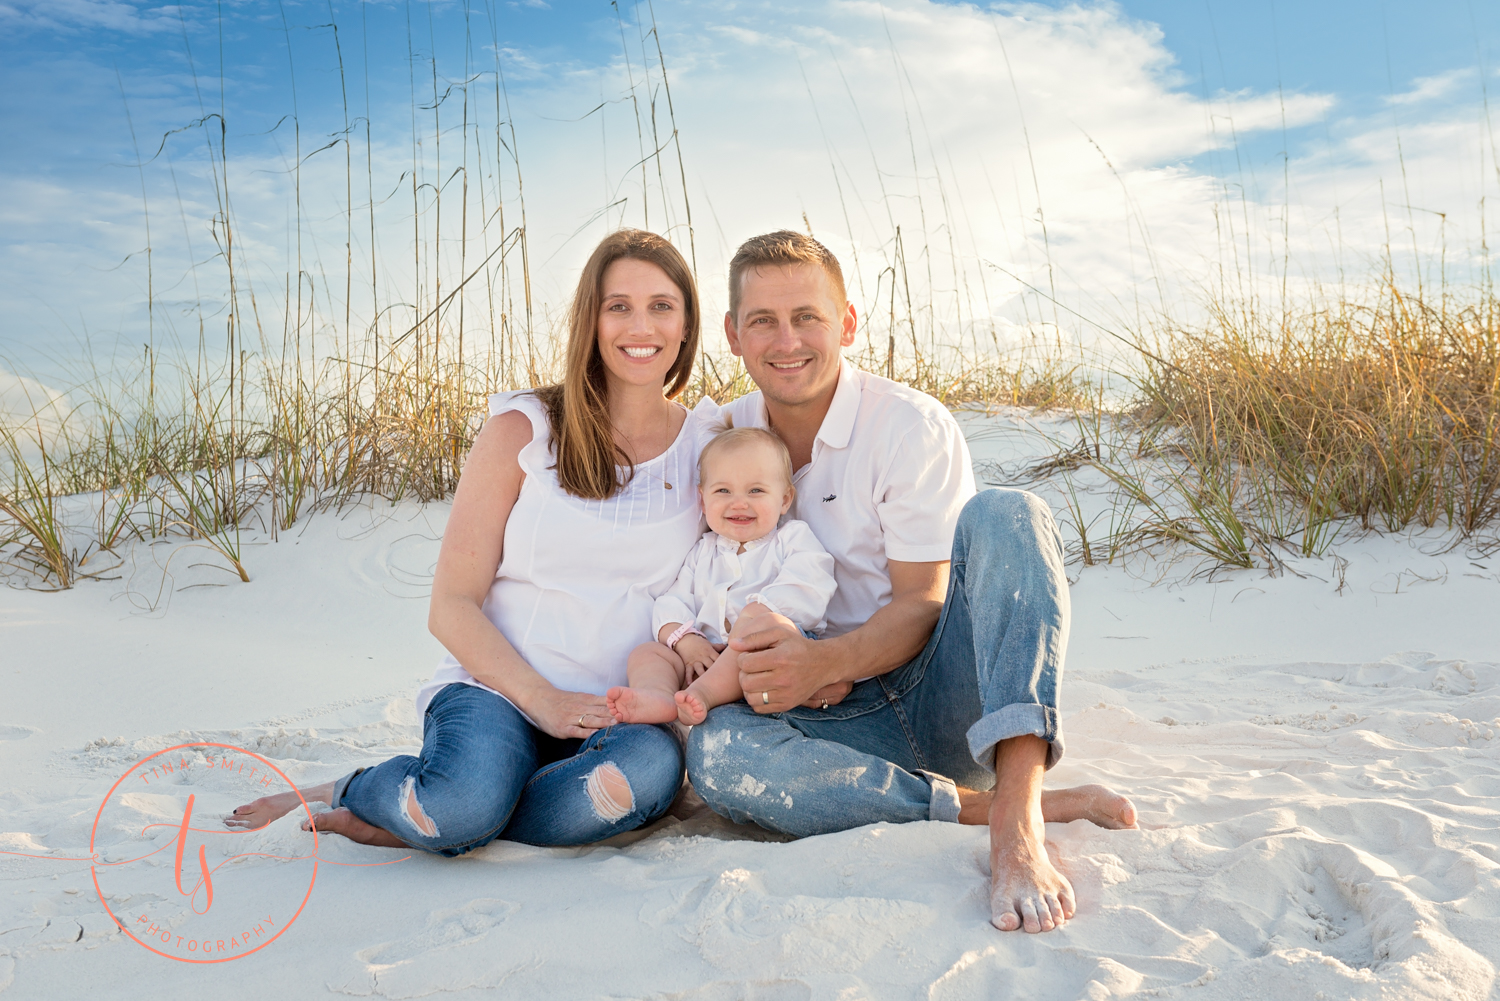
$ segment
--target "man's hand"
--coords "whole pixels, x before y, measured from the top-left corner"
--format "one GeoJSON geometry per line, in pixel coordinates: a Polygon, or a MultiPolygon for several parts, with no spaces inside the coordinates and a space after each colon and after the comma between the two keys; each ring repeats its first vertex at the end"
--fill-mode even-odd
{"type": "Polygon", "coordinates": [[[830,687],[838,698],[828,696],[829,705],[841,700],[851,687],[839,679],[837,669],[830,663],[832,650],[826,643],[808,639],[787,623],[768,621],[764,627],[731,640],[730,647],[739,651],[740,682],[747,703],[758,713],[777,713],[802,705],[820,706],[824,696],[820,691],[830,687]]]}
{"type": "Polygon", "coordinates": [[[682,659],[686,667],[686,681],[690,682],[697,679],[709,669],[718,657],[718,650],[705,638],[695,634],[688,634],[678,641],[675,651],[682,659]]]}

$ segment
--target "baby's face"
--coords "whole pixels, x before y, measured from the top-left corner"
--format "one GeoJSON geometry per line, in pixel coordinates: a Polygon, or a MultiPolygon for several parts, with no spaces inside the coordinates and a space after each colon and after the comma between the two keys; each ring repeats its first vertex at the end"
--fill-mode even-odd
{"type": "Polygon", "coordinates": [[[708,526],[723,537],[742,543],[762,538],[774,529],[781,515],[789,509],[793,496],[790,485],[785,482],[783,466],[775,450],[767,444],[749,443],[714,452],[704,464],[700,494],[708,526]]]}

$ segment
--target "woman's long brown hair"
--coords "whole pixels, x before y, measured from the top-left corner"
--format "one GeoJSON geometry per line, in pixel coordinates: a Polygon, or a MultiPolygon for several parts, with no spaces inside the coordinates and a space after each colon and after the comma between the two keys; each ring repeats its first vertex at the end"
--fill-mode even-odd
{"type": "Polygon", "coordinates": [[[607,236],[593,252],[581,274],[570,312],[566,367],[563,382],[534,390],[547,409],[559,482],[568,493],[585,499],[604,499],[614,495],[633,478],[634,464],[616,443],[607,405],[608,393],[604,365],[597,342],[604,273],[610,264],[623,258],[644,261],[661,268],[683,296],[684,341],[666,378],[665,397],[676,398],[688,384],[700,338],[700,307],[691,271],[679,251],[665,239],[648,231],[624,229],[607,236]]]}

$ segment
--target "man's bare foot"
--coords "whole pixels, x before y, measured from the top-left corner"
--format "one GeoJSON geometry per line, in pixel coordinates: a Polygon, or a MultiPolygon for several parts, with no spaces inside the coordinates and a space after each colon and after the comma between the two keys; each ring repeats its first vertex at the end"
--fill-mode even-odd
{"type": "MultiPolygon", "coordinates": [[[[1044,823],[1067,823],[1083,818],[1102,828],[1116,830],[1137,828],[1137,811],[1128,798],[1102,785],[1086,785],[1058,790],[1044,790],[1041,794],[1041,807],[1044,823]]],[[[960,788],[960,823],[977,825],[988,824],[993,792],[960,788]]]]}
{"type": "Polygon", "coordinates": [[[663,723],[675,721],[679,716],[677,705],[670,693],[652,689],[617,686],[609,689],[606,695],[607,708],[617,721],[624,723],[663,723]]]}
{"type": "Polygon", "coordinates": [[[1137,828],[1137,811],[1128,798],[1102,785],[1094,784],[1042,792],[1041,803],[1043,818],[1045,822],[1066,823],[1083,819],[1103,828],[1116,830],[1137,828]]]}
{"type": "Polygon", "coordinates": [[[1040,817],[1030,824],[1022,817],[1007,816],[991,828],[991,923],[1003,932],[1023,929],[1029,933],[1050,931],[1065,924],[1075,913],[1075,900],[1070,882],[1056,869],[1046,851],[1040,817]]]}
{"type": "Polygon", "coordinates": [[[346,808],[341,808],[317,814],[309,820],[304,820],[301,825],[303,831],[312,831],[315,824],[319,833],[335,833],[361,844],[384,847],[411,847],[387,831],[362,821],[346,808]]]}
{"type": "Polygon", "coordinates": [[[699,694],[693,691],[691,686],[675,694],[678,721],[684,725],[691,726],[701,724],[706,717],[708,710],[705,702],[699,694]]]}
{"type": "Polygon", "coordinates": [[[329,782],[309,789],[300,798],[296,792],[287,792],[264,797],[238,807],[229,815],[222,818],[225,827],[237,830],[257,830],[278,819],[300,806],[304,799],[308,802],[320,801],[326,803],[331,802],[333,783],[329,782]]]}
{"type": "Polygon", "coordinates": [[[992,925],[1005,932],[1023,928],[1030,933],[1053,930],[1066,922],[1076,912],[1072,886],[1051,861],[1045,847],[1041,787],[1048,746],[1041,738],[1028,735],[1002,740],[995,748],[996,787],[989,806],[992,925]]]}

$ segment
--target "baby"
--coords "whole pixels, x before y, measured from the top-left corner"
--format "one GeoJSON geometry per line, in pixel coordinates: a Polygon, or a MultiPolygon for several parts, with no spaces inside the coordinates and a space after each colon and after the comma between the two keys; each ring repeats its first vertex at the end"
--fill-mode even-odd
{"type": "Polygon", "coordinates": [[[720,432],[703,450],[699,460],[699,493],[710,529],[690,552],[673,586],[654,603],[653,630],[659,641],[639,645],[627,659],[628,687],[611,687],[606,696],[609,709],[619,722],[699,724],[713,707],[740,699],[739,653],[727,647],[728,641],[778,621],[812,635],[826,626],[825,611],[835,589],[834,562],[804,522],[792,520],[777,528],[778,519],[790,508],[795,495],[790,457],[781,439],[765,429],[745,427],[720,432]]]}

